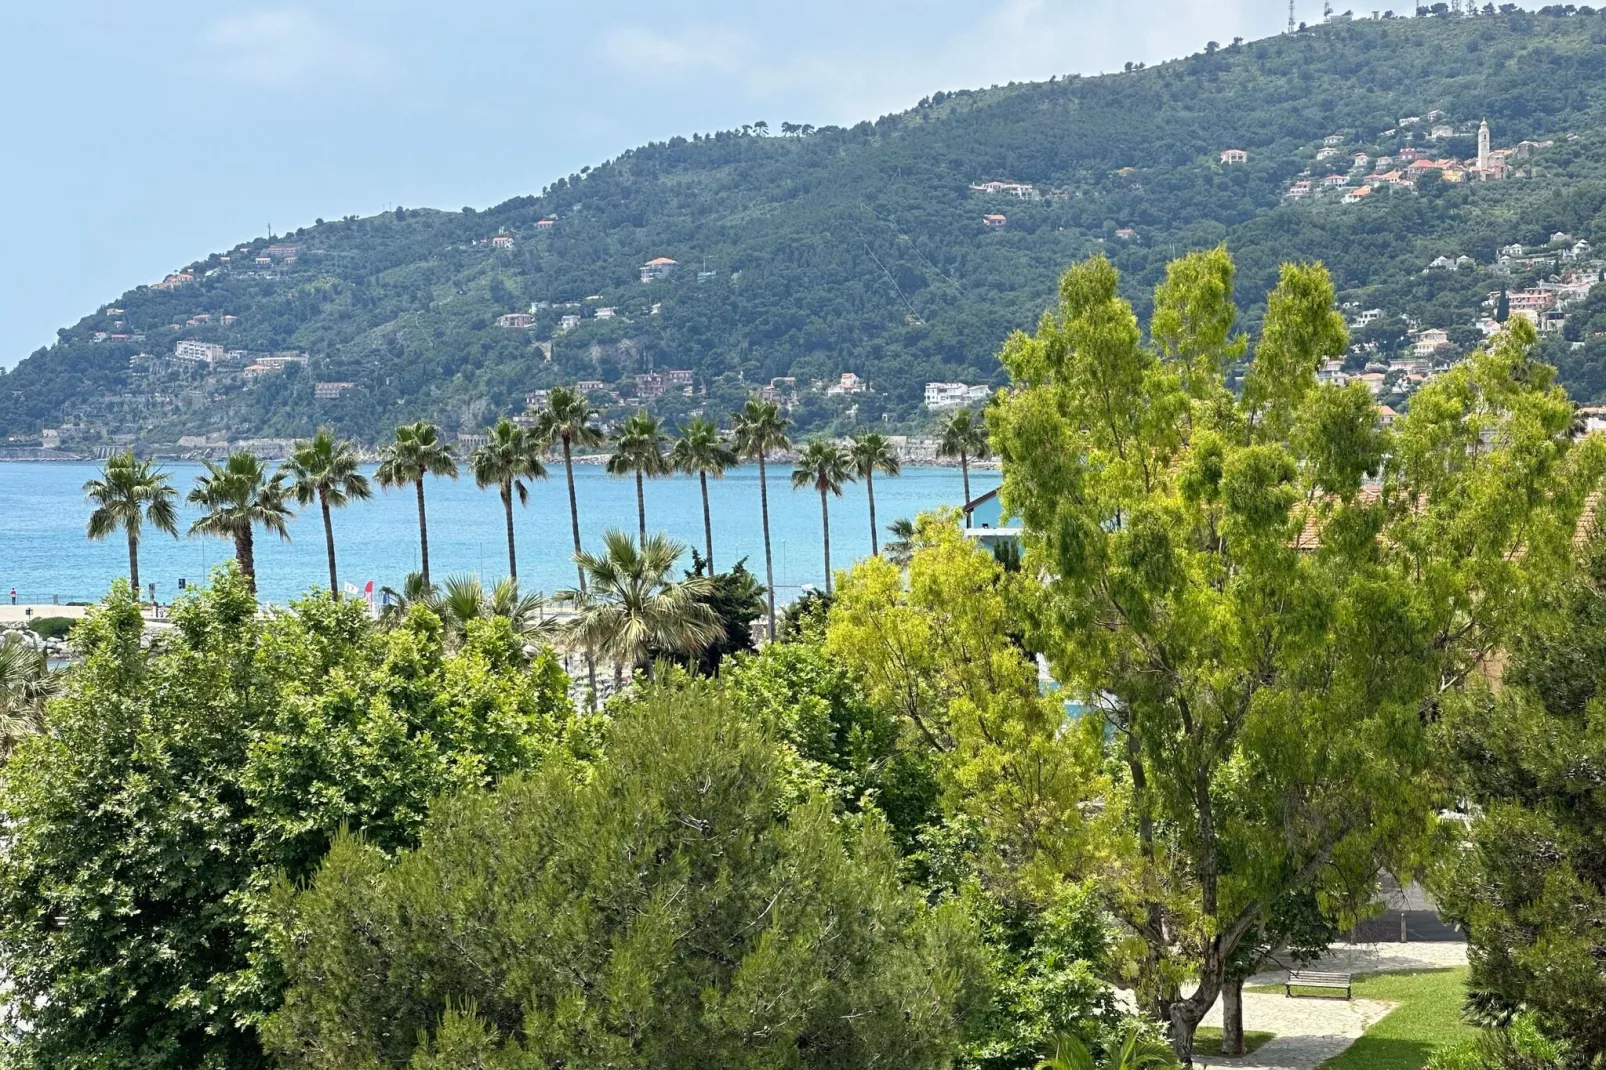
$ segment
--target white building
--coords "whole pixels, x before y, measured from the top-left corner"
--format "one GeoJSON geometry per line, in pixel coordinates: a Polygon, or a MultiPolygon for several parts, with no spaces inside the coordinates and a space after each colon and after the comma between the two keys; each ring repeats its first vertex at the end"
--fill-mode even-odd
{"type": "Polygon", "coordinates": [[[863,379],[853,372],[842,372],[838,382],[826,388],[826,394],[832,396],[864,393],[867,389],[867,385],[863,379]]]}
{"type": "Polygon", "coordinates": [[[212,364],[224,358],[225,350],[223,345],[192,340],[183,340],[176,343],[174,353],[175,358],[179,360],[212,364]]]}
{"type": "Polygon", "coordinates": [[[927,408],[934,411],[949,410],[985,403],[992,393],[991,388],[985,385],[969,385],[962,383],[929,382],[925,388],[924,403],[927,408]]]}
{"type": "Polygon", "coordinates": [[[1450,341],[1448,334],[1442,329],[1429,329],[1421,332],[1417,337],[1413,345],[1413,354],[1420,358],[1431,358],[1440,346],[1448,345],[1450,341]]]}

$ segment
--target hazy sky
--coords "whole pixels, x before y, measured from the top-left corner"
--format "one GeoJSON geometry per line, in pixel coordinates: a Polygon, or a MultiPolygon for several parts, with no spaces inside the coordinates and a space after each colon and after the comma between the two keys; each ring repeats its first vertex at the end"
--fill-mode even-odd
{"type": "MultiPolygon", "coordinates": [[[[931,91],[1118,69],[1128,60],[1152,62],[1199,50],[1208,39],[1263,36],[1281,29],[1288,12],[1277,0],[814,0],[807,4],[711,0],[552,3],[505,0],[137,0],[0,0],[0,361],[8,367],[87,312],[133,286],[247,238],[350,213],[369,214],[389,206],[486,207],[646,141],[763,120],[847,124],[907,107],[931,91]]],[[[1320,18],[1316,0],[1299,0],[1299,18],[1320,18]]]]}

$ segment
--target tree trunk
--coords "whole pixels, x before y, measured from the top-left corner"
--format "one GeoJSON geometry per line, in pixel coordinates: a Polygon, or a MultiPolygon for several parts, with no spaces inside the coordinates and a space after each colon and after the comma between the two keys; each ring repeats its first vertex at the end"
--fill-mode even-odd
{"type": "Polygon", "coordinates": [[[319,491],[319,498],[326,539],[326,548],[331,592],[334,599],[338,600],[340,596],[337,578],[335,546],[332,528],[332,519],[325,491],[319,491]]]}
{"type": "Polygon", "coordinates": [[[701,488],[705,533],[705,542],[709,574],[710,578],[715,574],[711,525],[711,518],[707,485],[707,471],[700,471],[699,476],[701,488]]]}
{"type": "Polygon", "coordinates": [[[425,503],[424,483],[421,476],[416,483],[418,516],[419,520],[421,556],[421,572],[424,586],[427,591],[431,585],[430,581],[429,552],[425,503]]]}
{"type": "Polygon", "coordinates": [[[1237,1057],[1244,1054],[1244,1031],[1242,997],[1244,978],[1229,978],[1222,989],[1223,1014],[1223,1029],[1221,1053],[1223,1057],[1237,1057]]]}
{"type": "Polygon", "coordinates": [[[638,468],[635,473],[636,491],[638,510],[639,533],[640,539],[639,545],[644,547],[646,539],[646,529],[644,495],[644,480],[642,471],[638,468]]]}
{"type": "Polygon", "coordinates": [[[1225,979],[1227,957],[1231,952],[1219,935],[1207,949],[1200,966],[1198,987],[1191,996],[1175,1001],[1170,1008],[1173,1050],[1185,1067],[1191,1067],[1194,1036],[1199,1025],[1223,990],[1225,979]]]}
{"type": "Polygon", "coordinates": [[[511,480],[505,480],[501,490],[501,495],[505,510],[507,543],[510,573],[510,579],[517,581],[516,560],[511,480]]]}
{"type": "Polygon", "coordinates": [[[762,450],[758,455],[761,496],[761,515],[764,539],[767,594],[768,626],[768,640],[773,643],[776,637],[775,593],[769,520],[768,515],[765,458],[762,450]]]}
{"type": "Polygon", "coordinates": [[[255,596],[257,592],[254,558],[254,533],[248,525],[237,531],[234,537],[236,559],[245,578],[250,593],[255,596]]]}
{"type": "Polygon", "coordinates": [[[867,471],[865,476],[868,499],[870,528],[872,551],[872,557],[879,555],[875,504],[873,486],[873,472],[867,471]]]}
{"type": "Polygon", "coordinates": [[[832,591],[832,577],[830,557],[828,502],[826,491],[822,488],[820,493],[822,508],[822,522],[825,576],[825,594],[830,597],[832,591]]]}
{"type": "Polygon", "coordinates": [[[596,664],[592,648],[588,645],[585,658],[588,672],[589,692],[589,705],[592,712],[596,712],[598,708],[597,695],[596,664]]]}
{"type": "Polygon", "coordinates": [[[962,509],[967,527],[970,522],[970,506],[971,496],[968,475],[968,458],[965,452],[961,450],[960,455],[964,501],[962,509]]]}
{"type": "Polygon", "coordinates": [[[141,592],[138,559],[138,548],[139,540],[137,530],[133,528],[127,528],[127,541],[129,557],[130,578],[136,605],[141,604],[143,600],[141,592]]]}
{"type": "MultiPolygon", "coordinates": [[[[582,551],[575,487],[574,483],[570,439],[565,434],[562,439],[572,529],[574,553],[577,559],[582,551]]],[[[578,590],[583,593],[586,589],[586,580],[584,570],[577,562],[578,590]]],[[[594,667],[592,673],[592,691],[594,696],[595,690],[594,667]]]]}

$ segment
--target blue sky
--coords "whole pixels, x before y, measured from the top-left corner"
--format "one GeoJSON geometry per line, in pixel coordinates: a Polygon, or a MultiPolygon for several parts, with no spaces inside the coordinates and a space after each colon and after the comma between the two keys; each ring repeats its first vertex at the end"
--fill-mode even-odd
{"type": "MultiPolygon", "coordinates": [[[[1274,34],[1286,21],[1286,6],[1272,0],[814,0],[811,4],[701,0],[553,3],[500,0],[161,0],[5,0],[0,5],[0,206],[0,366],[9,366],[84,314],[133,286],[251,236],[391,206],[486,207],[646,141],[754,122],[849,123],[902,109],[932,91],[1117,69],[1129,60],[1155,61],[1198,50],[1207,41],[1274,34]]],[[[1319,19],[1319,3],[1298,0],[1300,18],[1319,19]]]]}

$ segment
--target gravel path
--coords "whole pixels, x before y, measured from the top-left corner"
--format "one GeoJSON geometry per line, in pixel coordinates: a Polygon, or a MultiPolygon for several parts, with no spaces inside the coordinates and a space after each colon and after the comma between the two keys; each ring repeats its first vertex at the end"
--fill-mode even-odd
{"type": "MultiPolygon", "coordinates": [[[[1196,1067],[1230,1067],[1248,1070],[1312,1070],[1324,1061],[1343,1052],[1355,1040],[1396,1006],[1393,1002],[1361,999],[1288,998],[1283,995],[1247,992],[1243,996],[1245,1030],[1269,1031],[1277,1035],[1244,1059],[1195,1056],[1196,1067]]],[[[1220,1027],[1223,1019],[1219,1000],[1202,1024],[1220,1027]]]]}
{"type": "MultiPolygon", "coordinates": [[[[1244,994],[1244,1029],[1272,1032],[1277,1035],[1255,1052],[1241,1059],[1195,1058],[1198,1067],[1241,1068],[1245,1070],[1311,1070],[1340,1053],[1396,1006],[1393,1002],[1363,999],[1349,1000],[1248,992],[1244,994]]],[[[1421,942],[1417,943],[1335,944],[1313,969],[1360,974],[1448,968],[1467,964],[1466,944],[1457,942],[1421,942]]],[[[1287,968],[1273,968],[1255,974],[1250,985],[1281,984],[1288,978],[1287,968]]],[[[1203,1023],[1219,1027],[1223,1019],[1219,1000],[1203,1023]]]]}

